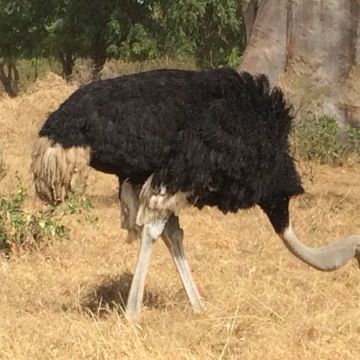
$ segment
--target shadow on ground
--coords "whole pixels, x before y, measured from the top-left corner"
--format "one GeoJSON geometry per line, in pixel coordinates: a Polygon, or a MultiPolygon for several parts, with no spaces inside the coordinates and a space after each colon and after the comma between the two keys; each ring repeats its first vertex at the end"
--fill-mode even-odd
{"type": "MultiPolygon", "coordinates": [[[[115,310],[122,314],[124,313],[125,308],[128,297],[133,276],[131,273],[127,272],[115,278],[107,279],[88,292],[83,298],[80,305],[81,310],[92,315],[96,315],[100,317],[105,317],[113,311],[115,310]]],[[[145,286],[143,305],[152,308],[161,308],[165,306],[162,298],[158,293],[147,290],[145,286]]]]}

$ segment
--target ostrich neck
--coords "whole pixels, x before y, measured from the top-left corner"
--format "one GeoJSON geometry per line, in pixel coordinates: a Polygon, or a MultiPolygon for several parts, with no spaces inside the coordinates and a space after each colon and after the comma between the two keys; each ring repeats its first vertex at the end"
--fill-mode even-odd
{"type": "Polygon", "coordinates": [[[290,224],[283,233],[279,234],[285,245],[294,255],[307,264],[321,271],[333,271],[345,265],[349,260],[355,257],[360,261],[360,236],[356,235],[350,236],[325,246],[317,248],[312,248],[308,247],[298,240],[290,224]]]}

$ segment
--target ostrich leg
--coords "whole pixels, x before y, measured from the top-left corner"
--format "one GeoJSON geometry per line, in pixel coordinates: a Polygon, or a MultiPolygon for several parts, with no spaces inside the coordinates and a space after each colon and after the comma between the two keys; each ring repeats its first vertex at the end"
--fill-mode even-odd
{"type": "Polygon", "coordinates": [[[141,241],[140,250],[128,298],[127,302],[126,317],[129,321],[135,323],[139,322],[143,297],[146,275],[148,270],[154,241],[160,236],[164,229],[166,220],[159,220],[143,226],[141,237],[141,241]]]}
{"type": "Polygon", "coordinates": [[[180,227],[178,217],[174,215],[171,215],[166,224],[162,237],[169,250],[174,262],[176,266],[185,290],[192,307],[195,312],[200,312],[204,306],[203,305],[198,289],[192,277],[188,263],[185,254],[183,246],[183,231],[180,227]]]}

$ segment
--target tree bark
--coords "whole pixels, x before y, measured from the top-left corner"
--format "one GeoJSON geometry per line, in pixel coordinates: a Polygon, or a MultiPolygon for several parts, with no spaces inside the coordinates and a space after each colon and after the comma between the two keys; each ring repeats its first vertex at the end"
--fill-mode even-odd
{"type": "Polygon", "coordinates": [[[64,79],[68,82],[71,80],[73,74],[74,62],[74,57],[72,53],[70,52],[62,53],[64,52],[59,51],[59,58],[62,65],[62,75],[64,79]]]}
{"type": "Polygon", "coordinates": [[[250,39],[253,27],[255,21],[258,8],[258,5],[256,0],[242,0],[241,3],[242,16],[243,16],[246,34],[246,43],[248,44],[250,39]]]}
{"type": "Polygon", "coordinates": [[[263,0],[257,14],[249,42],[244,54],[241,65],[241,70],[247,71],[251,73],[264,73],[268,75],[271,84],[275,84],[280,74],[285,67],[286,59],[286,0],[263,0]]]}
{"type": "Polygon", "coordinates": [[[255,73],[264,73],[268,75],[272,85],[278,84],[290,92],[301,91],[295,87],[305,83],[308,88],[302,90],[302,97],[311,93],[311,102],[318,95],[316,112],[336,117],[342,122],[360,125],[360,106],[358,102],[360,95],[360,0],[263,0],[257,13],[249,42],[243,57],[240,69],[255,73]]]}
{"type": "Polygon", "coordinates": [[[18,95],[18,91],[19,75],[16,65],[15,61],[11,59],[7,59],[0,62],[0,80],[4,87],[5,92],[11,97],[14,97],[18,95]]]}
{"type": "Polygon", "coordinates": [[[106,54],[105,42],[101,35],[99,35],[95,38],[93,46],[93,62],[94,66],[93,70],[92,75],[93,80],[97,80],[101,78],[101,73],[107,59],[106,54]]]}
{"type": "Polygon", "coordinates": [[[352,55],[354,49],[353,38],[353,29],[352,4],[354,0],[320,0],[303,2],[305,1],[293,2],[288,9],[288,14],[292,13],[291,26],[288,35],[288,42],[287,57],[289,62],[300,61],[304,63],[309,64],[316,69],[317,76],[324,82],[328,84],[341,77],[348,74],[354,62],[354,58],[352,55]]]}

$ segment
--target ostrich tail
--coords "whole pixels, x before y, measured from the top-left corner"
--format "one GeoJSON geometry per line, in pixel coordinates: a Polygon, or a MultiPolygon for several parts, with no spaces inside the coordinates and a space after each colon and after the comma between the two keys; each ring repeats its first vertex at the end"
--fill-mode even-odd
{"type": "Polygon", "coordinates": [[[72,192],[86,181],[88,173],[88,166],[90,159],[90,149],[81,147],[64,148],[59,144],[54,142],[46,137],[40,137],[34,144],[32,155],[31,171],[33,175],[33,181],[35,190],[40,199],[54,205],[64,200],[70,192],[72,192]]]}

